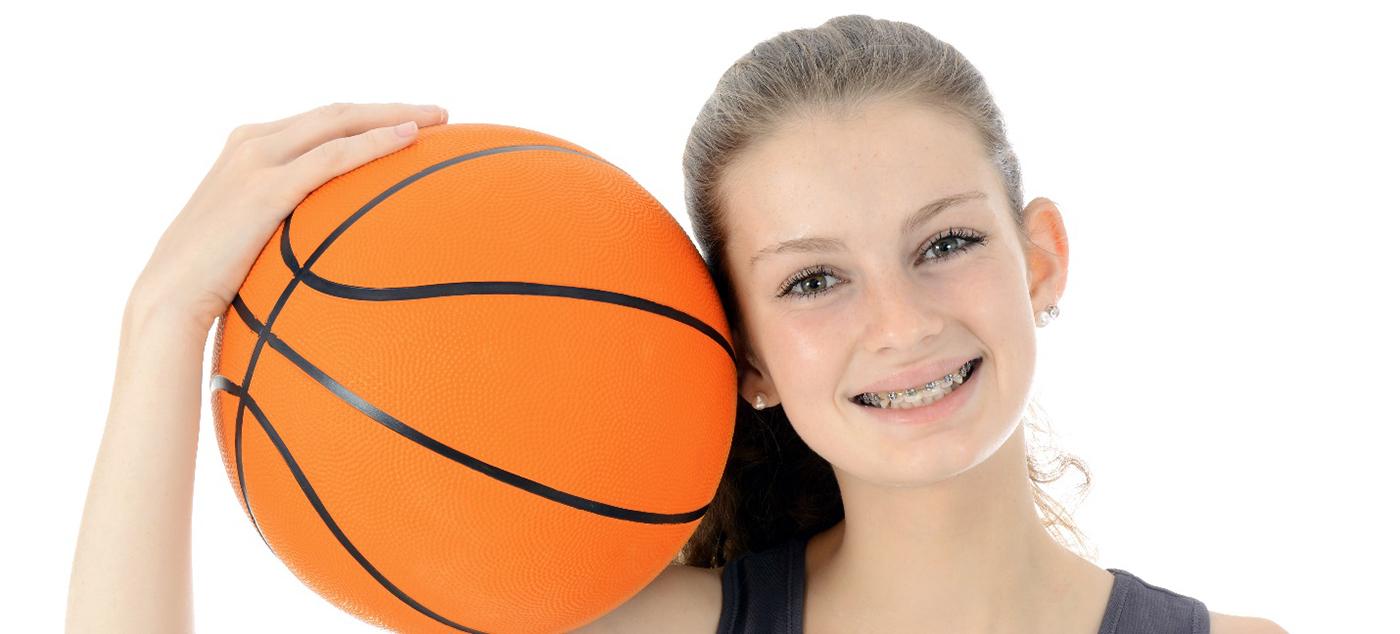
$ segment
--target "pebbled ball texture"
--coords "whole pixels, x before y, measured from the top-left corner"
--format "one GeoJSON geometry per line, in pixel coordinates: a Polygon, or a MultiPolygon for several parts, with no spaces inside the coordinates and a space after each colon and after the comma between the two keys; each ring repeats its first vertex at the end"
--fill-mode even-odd
{"type": "Polygon", "coordinates": [[[451,124],[422,129],[414,144],[331,180],[305,198],[272,236],[216,330],[210,398],[219,446],[233,489],[261,538],[295,575],[321,596],[369,623],[402,632],[563,632],[594,620],[634,596],[667,566],[697,526],[718,485],[730,445],[738,393],[730,330],[703,260],[673,217],[625,172],[577,145],[528,129],[488,124],[451,124]]]}

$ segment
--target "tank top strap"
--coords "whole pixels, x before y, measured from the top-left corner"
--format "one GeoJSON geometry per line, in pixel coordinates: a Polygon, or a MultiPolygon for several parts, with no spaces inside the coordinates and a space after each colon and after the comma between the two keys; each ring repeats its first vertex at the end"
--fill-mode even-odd
{"type": "Polygon", "coordinates": [[[806,538],[796,538],[762,551],[744,553],[726,565],[722,572],[722,605],[717,634],[801,634],[805,583],[804,575],[806,538]]]}
{"type": "Polygon", "coordinates": [[[1146,582],[1126,570],[1108,568],[1115,578],[1098,634],[1209,634],[1209,614],[1204,602],[1146,582]]]}

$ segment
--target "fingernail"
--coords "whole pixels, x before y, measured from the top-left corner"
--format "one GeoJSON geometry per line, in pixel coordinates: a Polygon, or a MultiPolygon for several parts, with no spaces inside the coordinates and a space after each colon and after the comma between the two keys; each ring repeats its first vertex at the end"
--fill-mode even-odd
{"type": "Polygon", "coordinates": [[[446,123],[448,117],[448,113],[446,109],[442,107],[441,114],[440,123],[446,123]]]}
{"type": "Polygon", "coordinates": [[[394,127],[394,130],[397,135],[403,137],[409,137],[413,135],[417,128],[417,125],[415,121],[409,120],[394,127]]]}

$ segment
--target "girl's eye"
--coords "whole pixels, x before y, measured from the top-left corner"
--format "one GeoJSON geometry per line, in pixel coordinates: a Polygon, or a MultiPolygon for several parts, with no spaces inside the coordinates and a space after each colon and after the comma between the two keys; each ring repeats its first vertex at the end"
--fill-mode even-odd
{"type": "Polygon", "coordinates": [[[834,279],[829,269],[822,267],[815,267],[811,269],[805,269],[797,274],[793,281],[785,284],[783,296],[791,295],[797,298],[807,298],[822,294],[831,287],[831,283],[816,283],[827,278],[834,279]],[[804,292],[793,293],[792,290],[800,287],[804,292]]]}
{"type": "Polygon", "coordinates": [[[978,235],[962,229],[952,229],[947,234],[936,237],[925,243],[920,253],[928,253],[931,249],[944,254],[927,259],[942,259],[952,254],[956,254],[983,243],[985,239],[978,235]],[[948,244],[956,240],[960,240],[966,243],[965,245],[939,251],[935,248],[941,244],[948,244]]]}
{"type": "MultiPolygon", "coordinates": [[[[826,293],[833,285],[823,280],[827,278],[835,279],[833,272],[829,267],[819,265],[806,268],[793,275],[783,285],[779,297],[790,299],[809,299],[826,293]],[[793,292],[800,288],[803,292],[793,292]]],[[[960,228],[949,230],[923,243],[919,251],[920,255],[931,252],[942,254],[927,257],[923,260],[941,260],[966,251],[975,246],[985,243],[985,238],[974,232],[960,228]],[[960,241],[961,245],[940,249],[939,245],[954,244],[960,241]]]]}

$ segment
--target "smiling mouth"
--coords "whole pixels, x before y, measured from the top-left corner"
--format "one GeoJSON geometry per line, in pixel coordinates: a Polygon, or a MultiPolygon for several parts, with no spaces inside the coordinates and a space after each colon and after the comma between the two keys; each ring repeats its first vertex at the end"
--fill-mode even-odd
{"type": "Polygon", "coordinates": [[[850,398],[851,402],[862,406],[883,409],[899,409],[926,405],[939,400],[955,391],[972,377],[982,363],[982,358],[978,357],[969,361],[953,373],[922,386],[912,386],[904,390],[893,392],[863,393],[850,398]]]}

